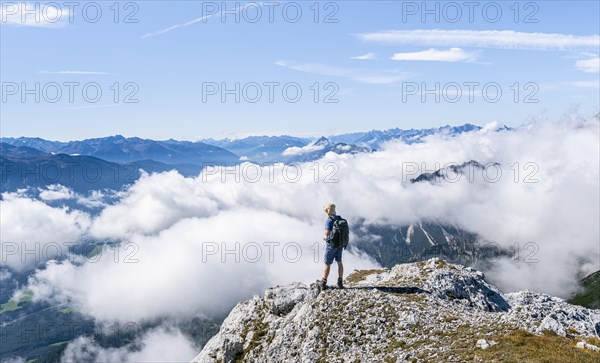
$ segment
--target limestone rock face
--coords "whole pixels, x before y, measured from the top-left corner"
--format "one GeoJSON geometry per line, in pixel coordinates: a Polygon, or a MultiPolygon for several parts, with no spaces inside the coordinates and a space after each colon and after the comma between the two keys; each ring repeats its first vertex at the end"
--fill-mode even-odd
{"type": "MultiPolygon", "coordinates": [[[[289,313],[296,305],[304,300],[311,291],[303,284],[297,282],[286,286],[282,286],[272,287],[266,290],[264,297],[264,302],[270,307],[270,311],[272,314],[280,316],[289,313]]],[[[313,297],[316,297],[316,293],[312,291],[313,297]]]]}
{"type": "Polygon", "coordinates": [[[561,336],[574,336],[586,344],[578,344],[585,350],[594,351],[584,339],[600,335],[600,311],[572,305],[558,298],[526,291],[503,294],[485,280],[483,273],[468,267],[451,264],[439,259],[431,259],[423,262],[398,265],[390,269],[380,270],[356,271],[345,280],[346,289],[328,289],[320,292],[317,282],[309,285],[298,283],[268,288],[262,298],[258,296],[236,305],[222,325],[219,333],[210,340],[193,362],[280,362],[413,361],[472,361],[478,352],[483,352],[501,345],[501,336],[519,329],[538,335],[547,330],[561,336]]]}

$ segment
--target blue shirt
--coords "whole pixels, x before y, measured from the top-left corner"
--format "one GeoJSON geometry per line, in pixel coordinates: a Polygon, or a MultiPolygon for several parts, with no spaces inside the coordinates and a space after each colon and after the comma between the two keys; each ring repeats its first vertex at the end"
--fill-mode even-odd
{"type": "Polygon", "coordinates": [[[326,222],[325,223],[325,229],[331,232],[333,227],[334,220],[338,220],[342,218],[338,215],[334,215],[332,216],[327,218],[326,222]]]}

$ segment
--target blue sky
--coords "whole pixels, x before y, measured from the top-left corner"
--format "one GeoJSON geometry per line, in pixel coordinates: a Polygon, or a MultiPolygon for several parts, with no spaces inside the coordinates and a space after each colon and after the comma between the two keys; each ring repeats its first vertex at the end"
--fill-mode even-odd
{"type": "Polygon", "coordinates": [[[575,109],[588,116],[599,111],[599,2],[595,1],[481,2],[396,2],[392,1],[254,2],[148,1],[134,2],[78,2],[69,10],[69,2],[2,2],[0,19],[2,101],[0,136],[37,136],[61,141],[118,134],[159,139],[189,139],[239,137],[251,134],[288,134],[314,136],[373,129],[429,127],[467,123],[483,124],[494,121],[513,126],[536,119],[555,119],[575,109]]]}

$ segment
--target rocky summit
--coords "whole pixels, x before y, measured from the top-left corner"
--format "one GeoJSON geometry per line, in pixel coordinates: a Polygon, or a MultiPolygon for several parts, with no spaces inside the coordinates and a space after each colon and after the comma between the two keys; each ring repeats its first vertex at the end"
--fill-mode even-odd
{"type": "Polygon", "coordinates": [[[218,333],[205,346],[193,362],[370,362],[567,361],[600,362],[600,311],[572,305],[559,298],[527,291],[504,294],[486,281],[482,272],[435,258],[426,261],[397,265],[390,269],[356,271],[346,278],[346,289],[333,288],[320,291],[317,284],[294,283],[267,289],[263,297],[255,296],[250,300],[237,304],[223,323],[218,333]]]}

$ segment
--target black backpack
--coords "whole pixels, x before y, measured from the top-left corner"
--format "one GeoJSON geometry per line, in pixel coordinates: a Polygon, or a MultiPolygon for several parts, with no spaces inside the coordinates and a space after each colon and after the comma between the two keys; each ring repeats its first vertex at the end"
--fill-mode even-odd
{"type": "Polygon", "coordinates": [[[329,217],[333,220],[333,226],[330,237],[328,242],[335,248],[343,247],[344,249],[347,247],[349,240],[349,229],[348,224],[346,220],[340,217],[340,219],[334,220],[333,217],[329,217]]]}

